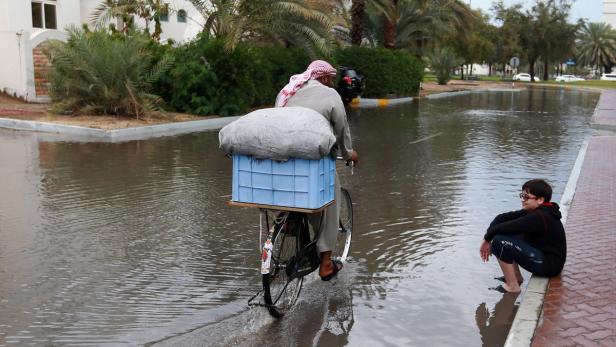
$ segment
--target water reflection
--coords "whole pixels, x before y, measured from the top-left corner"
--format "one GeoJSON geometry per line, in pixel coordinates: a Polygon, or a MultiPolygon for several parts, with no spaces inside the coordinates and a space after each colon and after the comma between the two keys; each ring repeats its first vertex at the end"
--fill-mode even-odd
{"type": "Polygon", "coordinates": [[[489,310],[485,302],[479,304],[475,312],[475,318],[478,330],[481,336],[482,345],[486,347],[499,347],[504,345],[506,338],[502,332],[509,331],[518,307],[515,303],[519,295],[513,294],[504,294],[500,300],[495,305],[492,311],[489,310]]]}
{"type": "Polygon", "coordinates": [[[246,302],[260,287],[258,267],[258,214],[255,210],[228,207],[231,163],[218,149],[216,132],[113,144],[41,141],[37,135],[0,131],[0,286],[0,345],[140,345],[158,341],[163,345],[187,346],[185,338],[203,345],[258,345],[273,341],[282,345],[480,345],[483,337],[474,316],[478,302],[494,308],[493,315],[511,311],[498,293],[490,291],[494,275],[500,275],[497,263],[482,264],[476,251],[486,226],[497,213],[519,207],[515,197],[521,183],[532,177],[546,177],[553,185],[557,202],[586,134],[597,95],[585,92],[531,90],[519,93],[481,93],[434,100],[423,100],[399,107],[351,111],[349,119],[362,161],[352,177],[348,170],[339,170],[342,183],[352,193],[356,220],[350,262],[335,285],[324,284],[314,278],[304,288],[298,308],[282,322],[272,321],[263,310],[247,310],[246,302]]]}

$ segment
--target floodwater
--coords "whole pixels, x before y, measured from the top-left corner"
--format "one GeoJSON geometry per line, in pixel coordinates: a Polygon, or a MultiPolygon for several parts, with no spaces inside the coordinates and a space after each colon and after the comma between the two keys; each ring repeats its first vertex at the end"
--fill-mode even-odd
{"type": "Polygon", "coordinates": [[[537,89],[518,92],[490,92],[419,101],[395,108],[350,110],[349,118],[360,163],[353,174],[339,167],[342,184],[352,193],[356,220],[350,260],[336,280],[325,284],[312,274],[306,281],[297,306],[283,320],[273,320],[263,308],[247,308],[246,301],[259,290],[258,212],[254,210],[228,207],[231,163],[218,148],[216,131],[117,144],[64,142],[48,135],[0,130],[0,346],[107,346],[144,345],[179,346],[195,345],[300,346],[495,346],[503,343],[521,298],[488,289],[499,284],[492,277],[501,275],[496,262],[481,263],[478,250],[485,229],[495,214],[519,208],[518,192],[524,180],[543,176],[553,184],[555,202],[559,200],[584,139],[590,134],[589,121],[599,95],[591,92],[537,89]]]}

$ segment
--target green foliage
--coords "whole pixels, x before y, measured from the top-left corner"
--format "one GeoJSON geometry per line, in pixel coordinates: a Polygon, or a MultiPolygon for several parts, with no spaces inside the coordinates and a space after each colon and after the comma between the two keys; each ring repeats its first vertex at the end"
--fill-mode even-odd
{"type": "MultiPolygon", "coordinates": [[[[91,18],[91,23],[95,25],[97,28],[101,29],[108,23],[115,19],[120,19],[120,31],[126,34],[130,31],[138,30],[134,22],[134,16],[141,18],[145,23],[144,33],[150,35],[149,30],[150,23],[154,22],[155,31],[150,36],[155,39],[159,39],[162,32],[160,20],[161,16],[170,14],[169,6],[162,0],[102,0],[96,8],[91,18]]],[[[116,30],[115,25],[110,25],[112,30],[116,30]]]]}
{"type": "Polygon", "coordinates": [[[469,30],[463,31],[458,31],[446,38],[442,40],[444,46],[448,46],[454,49],[456,54],[462,59],[462,63],[472,64],[473,63],[494,62],[495,58],[496,50],[494,42],[496,34],[496,28],[489,23],[489,17],[478,10],[477,10],[469,23],[469,30]]]}
{"type": "MultiPolygon", "coordinates": [[[[288,81],[290,76],[303,72],[311,60],[303,50],[285,48],[281,46],[252,47],[239,43],[233,51],[224,50],[225,40],[202,37],[182,47],[173,48],[174,58],[178,63],[156,83],[156,89],[172,108],[177,111],[204,115],[209,114],[216,114],[224,116],[241,114],[253,107],[272,105],[278,92],[288,81]]],[[[416,93],[423,76],[423,63],[407,52],[381,49],[350,47],[339,51],[333,57],[327,59],[333,64],[357,68],[367,79],[367,88],[364,95],[368,97],[381,97],[393,95],[406,96],[416,93]]],[[[164,46],[161,50],[161,55],[166,53],[164,46]]]]}
{"type": "Polygon", "coordinates": [[[69,38],[66,43],[55,41],[51,43],[49,53],[52,66],[49,73],[49,81],[51,82],[50,95],[54,104],[53,110],[64,113],[83,113],[125,115],[139,118],[159,108],[163,100],[151,92],[153,82],[169,69],[173,61],[170,57],[161,54],[160,59],[155,59],[150,48],[151,42],[148,36],[134,32],[129,32],[125,35],[111,35],[103,31],[87,31],[73,27],[68,29],[69,38]]]}
{"type": "Polygon", "coordinates": [[[336,54],[336,60],[339,65],[351,67],[358,69],[366,78],[366,89],[363,96],[368,97],[405,96],[414,94],[418,92],[420,83],[423,77],[423,70],[424,66],[421,61],[409,53],[402,51],[379,48],[369,48],[353,46],[339,50],[336,54]]]}
{"type": "Polygon", "coordinates": [[[454,34],[469,31],[469,25],[474,19],[474,14],[464,2],[457,0],[374,0],[367,2],[366,11],[367,16],[366,25],[366,35],[373,45],[391,48],[404,48],[419,56],[423,54],[426,47],[454,34]]]}
{"type": "MultiPolygon", "coordinates": [[[[548,79],[549,63],[560,61],[569,56],[573,48],[573,40],[578,26],[567,22],[571,7],[571,0],[549,0],[537,1],[531,9],[525,11],[519,3],[507,8],[501,0],[494,4],[493,8],[496,14],[496,20],[503,22],[502,26],[517,42],[519,52],[510,52],[521,57],[529,66],[529,73],[534,76],[535,63],[541,60],[544,65],[544,79],[548,79]]],[[[502,59],[509,59],[504,55],[502,59]]]]}
{"type": "Polygon", "coordinates": [[[426,57],[432,69],[436,75],[438,84],[442,85],[446,85],[450,78],[452,69],[456,66],[460,65],[464,60],[458,57],[457,57],[452,49],[448,47],[442,48],[436,48],[429,54],[426,57]]]}
{"type": "Polygon", "coordinates": [[[273,104],[278,92],[288,83],[291,76],[303,72],[312,60],[308,56],[302,49],[288,49],[278,45],[273,47],[264,47],[252,48],[255,54],[255,58],[254,62],[257,66],[257,75],[254,76],[254,82],[257,86],[259,92],[253,106],[273,104]]]}
{"type": "Polygon", "coordinates": [[[595,67],[611,67],[611,65],[616,64],[616,31],[609,24],[601,23],[586,23],[579,30],[576,42],[576,47],[578,63],[582,65],[587,65],[595,67]]]}
{"type": "Polygon", "coordinates": [[[175,49],[175,60],[182,63],[176,65],[158,81],[156,88],[172,108],[178,111],[203,115],[210,114],[218,114],[223,116],[236,115],[254,106],[272,105],[279,90],[287,83],[290,76],[302,72],[309,63],[309,59],[301,50],[278,47],[269,47],[255,48],[239,43],[232,52],[224,49],[225,41],[218,39],[211,39],[204,35],[189,44],[175,49]]]}
{"type": "Polygon", "coordinates": [[[247,42],[288,43],[302,48],[312,56],[316,56],[320,52],[329,52],[332,40],[331,30],[334,24],[331,13],[332,7],[330,0],[314,0],[309,2],[302,0],[191,0],[191,2],[206,20],[202,33],[225,41],[225,49],[233,50],[241,42],[247,42]]]}

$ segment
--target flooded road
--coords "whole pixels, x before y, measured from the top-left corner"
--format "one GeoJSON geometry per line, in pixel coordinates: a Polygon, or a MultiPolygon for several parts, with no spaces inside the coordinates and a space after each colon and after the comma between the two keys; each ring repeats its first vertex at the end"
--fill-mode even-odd
{"type": "Polygon", "coordinates": [[[422,100],[392,108],[350,110],[349,119],[360,164],[353,174],[339,167],[342,184],[350,190],[354,203],[355,227],[350,260],[335,282],[323,283],[315,276],[308,277],[296,308],[282,321],[273,320],[263,309],[248,309],[245,302],[260,288],[257,211],[226,206],[231,190],[231,163],[219,149],[216,131],[117,144],[61,142],[48,135],[0,130],[0,346],[84,346],[167,345],[392,346],[485,346],[502,345],[520,299],[491,290],[500,271],[495,260],[482,264],[477,251],[486,227],[497,213],[520,208],[518,193],[523,182],[533,177],[547,178],[554,187],[554,201],[559,201],[582,143],[590,131],[589,122],[599,95],[591,92],[535,89],[529,91],[476,93],[432,100],[422,100]]]}

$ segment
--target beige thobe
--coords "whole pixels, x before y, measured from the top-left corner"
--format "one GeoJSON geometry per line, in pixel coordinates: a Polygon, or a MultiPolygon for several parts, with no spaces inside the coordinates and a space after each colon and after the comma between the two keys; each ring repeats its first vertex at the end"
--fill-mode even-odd
{"type": "MultiPolygon", "coordinates": [[[[299,89],[288,101],[286,107],[299,106],[312,109],[320,113],[329,121],[336,139],[337,149],[340,153],[332,153],[336,155],[340,154],[344,159],[349,160],[353,151],[350,130],[347,120],[345,108],[340,96],[335,89],[326,86],[315,80],[309,80],[306,84],[299,89]]],[[[321,213],[308,215],[310,222],[316,231],[319,226],[319,222],[321,222],[321,233],[317,245],[319,252],[331,251],[335,247],[339,224],[340,200],[339,202],[340,190],[339,180],[336,172],[335,183],[335,192],[334,203],[327,208],[321,213]]]]}

